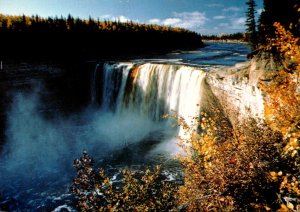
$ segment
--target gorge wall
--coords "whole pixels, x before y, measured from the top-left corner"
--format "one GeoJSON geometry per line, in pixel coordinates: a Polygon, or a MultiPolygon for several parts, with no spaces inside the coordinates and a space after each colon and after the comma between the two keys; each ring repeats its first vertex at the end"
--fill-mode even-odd
{"type": "Polygon", "coordinates": [[[259,122],[264,121],[264,100],[265,102],[264,94],[259,85],[261,81],[270,81],[270,73],[278,69],[274,58],[270,54],[264,53],[254,57],[248,62],[237,64],[233,67],[214,70],[211,71],[207,74],[206,81],[209,85],[213,93],[220,103],[227,116],[233,124],[237,124],[247,119],[252,118],[259,122]]]}

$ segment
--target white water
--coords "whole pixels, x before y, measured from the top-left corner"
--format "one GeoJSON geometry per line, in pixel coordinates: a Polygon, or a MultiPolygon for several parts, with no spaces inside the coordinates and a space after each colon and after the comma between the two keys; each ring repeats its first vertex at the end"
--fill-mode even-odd
{"type": "Polygon", "coordinates": [[[168,114],[175,113],[181,117],[190,125],[194,117],[199,117],[201,98],[201,85],[206,73],[194,67],[183,66],[179,65],[151,64],[149,63],[138,65],[130,63],[116,63],[114,64],[105,64],[103,69],[105,78],[103,89],[103,103],[102,107],[106,110],[110,110],[114,111],[118,114],[132,112],[139,114],[155,121],[160,121],[163,115],[168,114]]]}

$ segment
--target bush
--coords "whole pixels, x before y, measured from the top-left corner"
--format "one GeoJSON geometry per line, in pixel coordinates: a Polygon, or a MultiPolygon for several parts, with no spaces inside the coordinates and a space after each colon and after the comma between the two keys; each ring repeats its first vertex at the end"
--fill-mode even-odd
{"type": "Polygon", "coordinates": [[[283,136],[280,142],[277,143],[279,153],[281,157],[281,165],[276,171],[275,169],[269,173],[271,179],[278,184],[278,203],[280,206],[281,211],[295,210],[300,211],[300,157],[299,153],[300,147],[299,141],[300,135],[300,87],[299,83],[300,63],[300,53],[299,38],[294,37],[292,33],[287,30],[279,23],[273,23],[276,30],[276,37],[268,39],[268,44],[265,48],[268,50],[273,49],[280,55],[282,63],[282,71],[272,73],[273,82],[267,83],[262,83],[261,86],[266,93],[265,100],[265,113],[266,121],[273,130],[280,132],[283,136]]]}
{"type": "Polygon", "coordinates": [[[279,134],[273,132],[265,126],[259,126],[253,120],[249,120],[245,123],[234,130],[228,126],[217,126],[216,122],[217,118],[210,117],[202,112],[199,129],[198,122],[191,126],[187,125],[182,118],[175,117],[186,132],[179,144],[184,149],[184,154],[179,157],[184,167],[184,185],[179,187],[178,198],[178,205],[185,208],[189,211],[221,211],[252,210],[256,208],[264,209],[269,203],[273,204],[277,197],[273,192],[277,187],[276,183],[270,181],[268,177],[269,170],[277,165],[279,156],[274,145],[281,138],[279,134]],[[219,128],[233,131],[230,133],[224,133],[224,137],[220,138],[218,134],[219,128]]]}
{"type": "Polygon", "coordinates": [[[92,159],[85,151],[82,157],[74,161],[74,166],[78,172],[71,188],[72,193],[75,194],[77,201],[77,206],[80,211],[105,211],[109,210],[136,211],[150,211],[154,210],[163,211],[170,210],[175,207],[174,195],[177,189],[177,185],[172,182],[167,182],[162,175],[159,167],[156,167],[153,172],[147,169],[144,173],[139,172],[135,172],[128,170],[123,170],[123,179],[121,187],[116,186],[112,183],[112,179],[106,176],[104,170],[100,169],[97,174],[93,166],[94,164],[92,159]]]}

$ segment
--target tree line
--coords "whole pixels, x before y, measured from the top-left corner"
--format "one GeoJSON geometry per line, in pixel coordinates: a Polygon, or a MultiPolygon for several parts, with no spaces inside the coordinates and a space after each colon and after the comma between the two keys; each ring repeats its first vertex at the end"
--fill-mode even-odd
{"type": "Polygon", "coordinates": [[[224,40],[232,40],[247,41],[245,40],[246,38],[245,33],[239,32],[237,33],[229,34],[213,35],[202,35],[202,39],[207,40],[217,40],[215,41],[224,40]]]}
{"type": "Polygon", "coordinates": [[[20,16],[14,16],[0,15],[0,34],[3,42],[0,56],[5,57],[14,57],[51,58],[78,57],[83,58],[113,56],[144,53],[154,53],[181,48],[193,48],[202,46],[201,35],[181,28],[135,23],[131,21],[123,22],[119,20],[113,21],[104,21],[96,20],[91,17],[87,20],[76,18],[70,15],[66,17],[50,17],[44,18],[37,15],[29,17],[24,15],[20,16]]]}

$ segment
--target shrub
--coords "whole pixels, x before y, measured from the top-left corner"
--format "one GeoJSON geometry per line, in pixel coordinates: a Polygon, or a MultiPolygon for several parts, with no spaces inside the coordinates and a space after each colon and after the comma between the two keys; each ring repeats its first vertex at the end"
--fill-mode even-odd
{"type": "Polygon", "coordinates": [[[174,194],[176,192],[177,188],[176,184],[172,182],[167,182],[162,175],[159,167],[156,167],[153,172],[147,169],[144,173],[139,172],[135,172],[128,170],[122,170],[123,178],[122,185],[118,187],[112,183],[112,179],[107,176],[102,168],[97,173],[93,166],[94,164],[92,159],[85,151],[82,157],[74,161],[74,166],[78,172],[71,188],[72,193],[75,194],[77,201],[77,206],[80,211],[105,211],[110,210],[133,211],[164,211],[173,209],[175,207],[174,194]]]}
{"type": "Polygon", "coordinates": [[[183,128],[186,133],[180,140],[179,144],[185,152],[179,157],[184,167],[184,185],[179,187],[178,198],[178,205],[185,208],[189,211],[225,211],[248,210],[255,208],[266,208],[267,204],[276,200],[276,194],[269,193],[277,188],[274,183],[269,181],[268,176],[269,171],[278,163],[278,155],[274,145],[280,138],[279,134],[274,133],[265,126],[258,126],[253,120],[249,120],[234,130],[227,126],[216,126],[217,117],[213,118],[202,112],[199,129],[197,120],[192,126],[188,126],[181,117],[173,116],[183,128]],[[218,137],[219,128],[231,130],[231,133],[225,133],[223,138],[218,137]]]}
{"type": "Polygon", "coordinates": [[[281,211],[295,210],[300,211],[300,158],[299,153],[300,147],[299,143],[300,133],[300,88],[299,84],[300,62],[300,53],[299,38],[295,38],[292,33],[287,30],[279,23],[273,23],[276,30],[276,37],[268,40],[267,50],[274,49],[279,53],[283,65],[282,70],[273,73],[273,81],[270,83],[262,83],[261,86],[266,93],[265,100],[265,112],[266,122],[271,126],[274,131],[278,131],[283,135],[283,139],[277,144],[278,152],[281,157],[281,166],[276,170],[274,170],[269,173],[271,180],[278,183],[279,187],[277,195],[278,195],[278,202],[281,211]]]}

